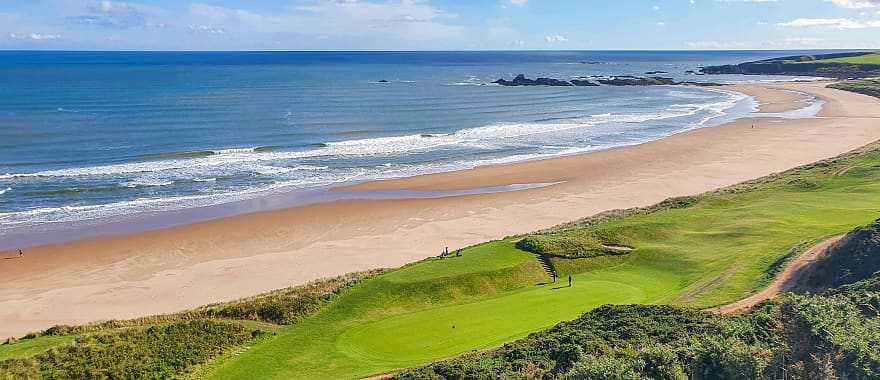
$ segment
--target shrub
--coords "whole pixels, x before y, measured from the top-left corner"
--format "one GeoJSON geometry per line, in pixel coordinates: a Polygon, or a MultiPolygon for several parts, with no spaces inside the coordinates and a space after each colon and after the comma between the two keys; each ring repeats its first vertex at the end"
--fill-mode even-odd
{"type": "Polygon", "coordinates": [[[772,353],[747,345],[736,339],[714,337],[710,336],[695,346],[692,353],[693,357],[689,370],[691,377],[695,379],[728,379],[732,380],[745,379],[755,379],[762,378],[763,374],[772,358],[772,353]]]}
{"type": "Polygon", "coordinates": [[[74,344],[56,348],[27,359],[12,359],[0,362],[0,377],[54,379],[170,379],[193,365],[203,363],[227,349],[244,343],[260,335],[260,331],[248,329],[240,324],[205,320],[195,320],[144,328],[130,328],[77,338],[74,344]]]}
{"type": "Polygon", "coordinates": [[[875,272],[880,271],[880,220],[873,224],[853,230],[838,242],[830,247],[827,253],[813,265],[803,282],[805,286],[812,289],[823,289],[836,287],[857,282],[871,277],[875,272]]]}
{"type": "Polygon", "coordinates": [[[627,358],[619,358],[607,356],[601,357],[596,357],[590,356],[585,358],[583,362],[579,363],[569,373],[565,375],[564,379],[575,380],[641,380],[643,378],[636,369],[634,360],[627,358]]]}

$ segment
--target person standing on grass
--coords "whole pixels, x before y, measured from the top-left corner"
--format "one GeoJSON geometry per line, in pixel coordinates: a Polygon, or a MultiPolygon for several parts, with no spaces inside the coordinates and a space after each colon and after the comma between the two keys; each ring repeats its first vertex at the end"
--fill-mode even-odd
{"type": "Polygon", "coordinates": [[[568,284],[569,282],[568,286],[571,287],[572,285],[572,278],[570,274],[568,277],[568,284]]]}

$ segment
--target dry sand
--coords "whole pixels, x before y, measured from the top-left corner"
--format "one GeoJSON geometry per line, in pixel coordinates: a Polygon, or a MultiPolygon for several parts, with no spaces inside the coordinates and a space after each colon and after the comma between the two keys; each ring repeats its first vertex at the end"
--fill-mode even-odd
{"type": "MultiPolygon", "coordinates": [[[[323,277],[372,268],[397,266],[438,254],[446,245],[452,249],[492,239],[548,227],[610,209],[650,205],[668,197],[695,194],[841,154],[880,139],[880,101],[871,97],[825,88],[823,83],[795,83],[787,84],[736,86],[736,90],[753,95],[766,105],[763,112],[778,112],[798,107],[784,103],[800,101],[789,90],[803,91],[827,100],[821,118],[790,120],[760,118],[689,132],[650,143],[595,153],[359,185],[355,189],[404,189],[427,190],[465,189],[521,183],[562,183],[548,187],[513,192],[417,200],[344,201],[256,213],[144,233],[84,240],[29,249],[23,259],[0,260],[0,336],[13,336],[59,324],[70,324],[172,312],[208,303],[232,299],[323,277]]],[[[16,256],[11,252],[3,252],[1,257],[16,256]]]]}

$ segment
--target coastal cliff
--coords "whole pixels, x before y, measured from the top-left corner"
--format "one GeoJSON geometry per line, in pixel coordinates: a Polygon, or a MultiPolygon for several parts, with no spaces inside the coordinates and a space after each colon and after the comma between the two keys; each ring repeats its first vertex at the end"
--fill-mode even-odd
{"type": "Polygon", "coordinates": [[[823,77],[843,79],[850,78],[863,78],[880,76],[880,64],[866,63],[852,63],[847,59],[872,55],[872,52],[860,52],[856,53],[840,53],[810,56],[791,56],[731,65],[709,66],[701,68],[701,73],[708,74],[773,75],[808,76],[823,77]]]}

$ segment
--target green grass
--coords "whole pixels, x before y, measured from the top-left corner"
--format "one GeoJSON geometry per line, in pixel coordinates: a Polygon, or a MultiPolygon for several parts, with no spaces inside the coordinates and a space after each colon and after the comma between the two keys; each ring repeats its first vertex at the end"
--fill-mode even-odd
{"type": "Polygon", "coordinates": [[[46,351],[52,348],[72,343],[75,337],[69,336],[41,336],[31,339],[25,339],[6,344],[0,345],[0,361],[8,359],[19,358],[27,358],[46,351]]]}
{"type": "Polygon", "coordinates": [[[827,87],[848,91],[859,93],[880,98],[880,79],[865,79],[863,80],[858,80],[846,81],[832,84],[827,87]]]}
{"type": "MultiPolygon", "coordinates": [[[[571,224],[560,230],[537,237],[596,236],[595,230],[620,236],[635,250],[625,255],[554,261],[564,280],[571,274],[575,285],[550,284],[534,255],[515,248],[516,239],[487,243],[465,250],[462,257],[426,260],[364,281],[337,297],[329,307],[294,326],[282,328],[276,337],[263,340],[243,353],[214,364],[204,376],[223,379],[248,378],[356,378],[422,364],[474,350],[485,349],[518,339],[604,304],[672,304],[706,307],[727,303],[749,295],[767,284],[781,261],[792,249],[870,222],[880,214],[880,151],[871,151],[701,196],[694,204],[648,212],[617,213],[622,216],[571,224]]],[[[590,243],[593,239],[570,239],[590,243]]]]}
{"type": "Polygon", "coordinates": [[[820,60],[817,62],[833,62],[837,63],[858,64],[880,64],[880,53],[869,54],[860,56],[839,58],[820,60]]]}

